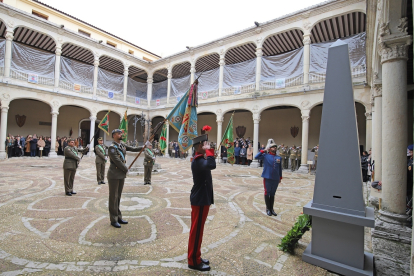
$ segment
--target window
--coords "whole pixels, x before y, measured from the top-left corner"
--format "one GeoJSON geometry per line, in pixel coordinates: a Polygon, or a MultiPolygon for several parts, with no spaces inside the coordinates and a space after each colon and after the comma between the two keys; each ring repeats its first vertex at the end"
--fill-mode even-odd
{"type": "Polygon", "coordinates": [[[32,10],[32,14],[46,20],[48,20],[48,16],[39,12],[38,12],[34,10],[32,10]]]}
{"type": "Polygon", "coordinates": [[[78,33],[85,36],[90,37],[91,37],[91,34],[82,30],[78,29],[78,33]]]}
{"type": "Polygon", "coordinates": [[[116,48],[117,45],[116,44],[109,41],[107,41],[107,45],[108,45],[112,47],[116,48]]]}
{"type": "Polygon", "coordinates": [[[150,62],[152,61],[152,60],[148,58],[147,59],[144,55],[143,60],[150,62]]]}
{"type": "Polygon", "coordinates": [[[129,54],[133,55],[134,53],[135,52],[131,50],[127,51],[129,52],[129,54]]]}

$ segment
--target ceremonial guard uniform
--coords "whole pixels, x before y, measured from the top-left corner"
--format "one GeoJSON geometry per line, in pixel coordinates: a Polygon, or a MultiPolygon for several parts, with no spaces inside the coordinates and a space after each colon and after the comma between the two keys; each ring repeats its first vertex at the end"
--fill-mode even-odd
{"type": "Polygon", "coordinates": [[[263,177],[264,191],[264,197],[266,205],[266,214],[269,216],[278,216],[273,209],[276,191],[282,177],[281,157],[276,155],[276,151],[277,145],[273,141],[273,139],[270,139],[267,147],[268,151],[262,150],[255,156],[255,159],[263,160],[263,171],[261,177],[263,177]]]}
{"type": "Polygon", "coordinates": [[[296,162],[296,170],[298,170],[301,164],[301,154],[302,150],[300,146],[297,149],[296,157],[297,155],[296,162]]]}
{"type": "MultiPolygon", "coordinates": [[[[144,185],[148,185],[147,184],[151,185],[151,177],[153,166],[155,162],[155,155],[151,148],[147,148],[144,151],[144,156],[145,154],[144,161],[144,185]]],[[[151,144],[148,140],[146,143],[146,145],[147,147],[151,146],[151,144]]]]}
{"type": "Polygon", "coordinates": [[[106,152],[107,146],[104,145],[99,142],[104,140],[101,136],[99,139],[98,137],[98,145],[95,146],[95,152],[96,156],[95,163],[96,163],[97,179],[98,185],[103,184],[105,184],[104,180],[105,178],[105,167],[108,157],[107,153],[106,152]]]}
{"type": "MultiPolygon", "coordinates": [[[[78,165],[81,159],[80,153],[79,153],[77,149],[74,145],[74,139],[69,139],[68,143],[71,144],[64,148],[64,155],[65,157],[63,165],[64,175],[64,180],[65,192],[67,196],[72,196],[72,194],[76,194],[77,193],[73,191],[73,187],[74,179],[78,165]]],[[[84,152],[88,150],[88,148],[85,148],[81,153],[83,154],[84,152]]]]}
{"type": "Polygon", "coordinates": [[[210,270],[209,261],[201,258],[201,245],[203,236],[204,226],[209,210],[210,205],[214,203],[213,187],[211,171],[216,168],[214,148],[210,148],[208,144],[203,145],[208,139],[208,135],[205,134],[193,139],[193,144],[196,151],[191,166],[194,184],[191,191],[190,199],[192,212],[191,213],[191,226],[189,238],[188,253],[188,267],[202,271],[206,271],[210,270]],[[206,158],[204,155],[205,151],[206,158]]]}
{"type": "Polygon", "coordinates": [[[291,171],[294,171],[296,167],[296,161],[297,155],[296,157],[297,151],[296,147],[294,144],[293,146],[290,150],[290,155],[291,167],[291,171]]]}
{"type": "MultiPolygon", "coordinates": [[[[140,151],[143,147],[131,147],[119,142],[114,141],[109,147],[108,154],[110,161],[110,166],[107,174],[109,189],[109,198],[108,205],[110,217],[111,225],[117,228],[121,227],[119,223],[124,224],[129,223],[122,219],[122,215],[119,206],[120,202],[125,179],[128,171],[128,167],[126,165],[126,150],[136,152],[140,151]]],[[[114,137],[114,134],[121,133],[122,135],[122,131],[118,129],[112,130],[112,137],[114,137]]]]}

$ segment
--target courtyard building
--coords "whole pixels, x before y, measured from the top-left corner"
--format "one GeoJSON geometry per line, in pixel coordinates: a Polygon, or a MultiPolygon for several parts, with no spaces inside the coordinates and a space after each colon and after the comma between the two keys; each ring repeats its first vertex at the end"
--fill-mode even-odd
{"type": "MultiPolygon", "coordinates": [[[[35,0],[4,0],[0,5],[0,159],[6,159],[5,142],[8,134],[25,136],[31,134],[50,136],[53,143],[57,136],[83,137],[84,147],[94,135],[88,156],[94,156],[93,147],[98,137],[103,137],[105,145],[113,140],[96,126],[110,109],[110,128],[116,128],[127,108],[129,123],[128,139],[144,143],[144,134],[149,125],[133,125],[134,117],[145,117],[155,125],[166,117],[195,80],[199,78],[198,129],[205,125],[214,126],[209,138],[214,142],[219,142],[234,111],[234,126],[245,126],[244,136],[253,139],[253,156],[258,152],[258,143],[264,144],[272,137],[277,144],[302,146],[299,172],[308,172],[308,162],[314,160],[312,148],[318,145],[322,110],[328,48],[338,39],[348,43],[353,83],[360,151],[371,149],[375,163],[375,180],[382,181],[383,192],[374,194],[381,199],[376,226],[372,233],[374,253],[378,275],[390,275],[390,271],[398,271],[399,275],[409,275],[412,233],[406,224],[407,146],[413,143],[413,16],[412,0],[330,0],[266,22],[261,22],[246,29],[166,57],[162,57],[54,8],[35,0]]],[[[178,133],[169,126],[167,141],[177,140],[178,133]]],[[[340,156],[336,156],[332,148],[332,160],[340,165],[340,156]]],[[[48,157],[56,157],[56,153],[52,150],[48,157]]],[[[258,164],[254,159],[252,166],[257,168],[258,164]]]]}

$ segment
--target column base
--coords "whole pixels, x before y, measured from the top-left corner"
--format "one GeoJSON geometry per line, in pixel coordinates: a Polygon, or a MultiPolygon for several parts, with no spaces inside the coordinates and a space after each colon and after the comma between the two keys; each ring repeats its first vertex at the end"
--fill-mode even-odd
{"type": "Polygon", "coordinates": [[[164,157],[170,158],[169,157],[171,156],[167,153],[163,155],[165,156],[164,157]]]}
{"type": "Polygon", "coordinates": [[[52,151],[54,152],[49,152],[49,153],[48,157],[52,158],[56,158],[58,156],[56,152],[52,151]]]}
{"type": "Polygon", "coordinates": [[[309,172],[309,168],[307,164],[301,164],[301,165],[297,171],[295,172],[303,174],[308,174],[309,172]]]}
{"type": "Polygon", "coordinates": [[[407,216],[380,210],[379,213],[380,214],[376,220],[374,230],[372,230],[372,242],[375,259],[376,276],[380,276],[392,275],[399,276],[406,276],[410,275],[411,241],[412,229],[406,226],[406,222],[407,216]]]}
{"type": "Polygon", "coordinates": [[[0,152],[0,160],[8,159],[7,158],[7,154],[4,150],[4,152],[0,152]]]}
{"type": "Polygon", "coordinates": [[[251,164],[250,165],[251,168],[259,168],[260,165],[258,161],[257,160],[253,160],[251,164]]]}

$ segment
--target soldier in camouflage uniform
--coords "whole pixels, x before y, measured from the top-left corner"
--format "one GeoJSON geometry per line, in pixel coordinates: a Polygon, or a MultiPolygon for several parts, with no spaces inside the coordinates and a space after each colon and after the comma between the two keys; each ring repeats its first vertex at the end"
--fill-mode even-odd
{"type": "Polygon", "coordinates": [[[148,147],[144,150],[145,157],[144,158],[144,185],[151,185],[151,175],[153,167],[156,157],[153,150],[152,149],[152,145],[148,140],[145,145],[148,147]]]}
{"type": "Polygon", "coordinates": [[[283,169],[288,169],[289,163],[290,149],[286,144],[285,149],[286,154],[284,160],[284,165],[283,169]]]}
{"type": "Polygon", "coordinates": [[[136,152],[140,151],[143,147],[132,147],[128,146],[121,142],[123,135],[121,129],[116,129],[112,131],[112,137],[114,141],[112,143],[109,147],[108,153],[110,161],[110,166],[107,175],[108,182],[109,188],[109,198],[108,205],[110,217],[111,225],[117,228],[121,228],[121,224],[128,224],[128,222],[122,219],[122,215],[119,206],[120,202],[125,179],[128,172],[128,168],[125,163],[126,163],[126,150],[136,152]]]}
{"type": "Polygon", "coordinates": [[[107,161],[108,157],[106,150],[108,147],[103,144],[103,138],[99,136],[98,141],[98,145],[95,146],[95,150],[96,158],[95,160],[97,173],[97,179],[98,185],[103,184],[105,184],[104,180],[105,176],[105,165],[107,161]]]}
{"type": "Polygon", "coordinates": [[[301,146],[298,146],[296,156],[297,156],[296,163],[296,170],[300,170],[299,169],[301,165],[301,153],[302,151],[301,146]]]}
{"type": "Polygon", "coordinates": [[[284,147],[284,144],[282,144],[278,146],[279,155],[281,158],[281,166],[283,170],[284,167],[284,162],[286,154],[286,151],[284,147]]]}
{"type": "Polygon", "coordinates": [[[295,145],[292,145],[294,146],[290,148],[290,155],[291,167],[291,171],[293,171],[297,168],[296,167],[297,150],[295,145]]]}
{"type": "Polygon", "coordinates": [[[64,148],[64,153],[65,159],[63,164],[64,176],[65,195],[70,196],[77,193],[73,191],[73,190],[74,176],[75,178],[77,168],[82,156],[79,154],[82,153],[82,155],[89,150],[88,146],[79,153],[77,148],[75,146],[75,139],[70,138],[69,140],[68,138],[68,144],[69,145],[64,148]]]}

